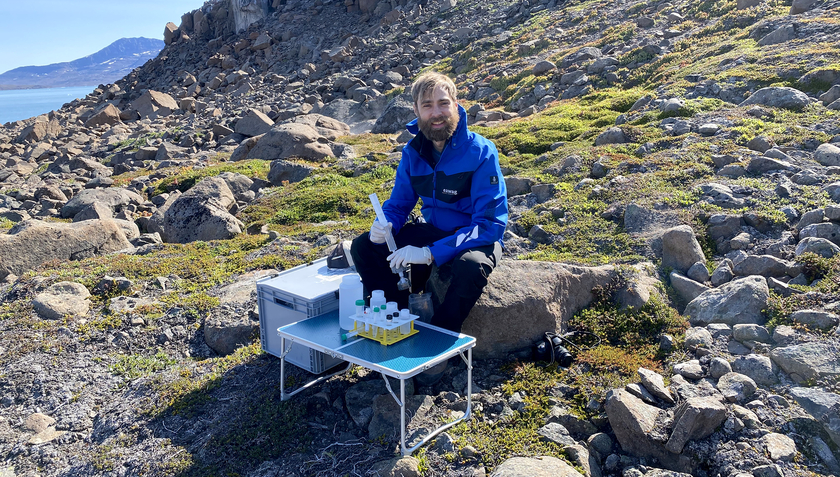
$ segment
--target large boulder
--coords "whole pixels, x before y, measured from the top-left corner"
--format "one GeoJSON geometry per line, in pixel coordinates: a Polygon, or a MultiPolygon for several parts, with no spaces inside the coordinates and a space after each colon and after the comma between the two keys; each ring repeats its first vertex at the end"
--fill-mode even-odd
{"type": "Polygon", "coordinates": [[[295,157],[318,161],[328,157],[334,157],[332,150],[326,140],[313,127],[304,124],[290,123],[275,126],[261,138],[257,144],[251,149],[247,156],[248,159],[263,159],[267,160],[284,159],[295,157]]]}
{"type": "Polygon", "coordinates": [[[0,235],[0,280],[9,274],[20,275],[50,260],[77,260],[129,248],[131,244],[127,239],[121,227],[114,220],[90,220],[74,223],[54,223],[31,220],[15,225],[6,235],[0,235]]]}
{"type": "Polygon", "coordinates": [[[85,122],[85,127],[94,127],[104,125],[112,126],[121,122],[120,115],[120,110],[115,107],[114,105],[109,103],[103,108],[98,111],[85,122]]]}
{"type": "Polygon", "coordinates": [[[770,357],[774,363],[791,376],[794,381],[798,383],[808,380],[815,380],[822,377],[833,377],[840,376],[840,362],[837,358],[836,351],[830,343],[804,343],[797,345],[775,348],[770,352],[770,357]]]}
{"type": "Polygon", "coordinates": [[[674,428],[666,445],[666,449],[674,453],[681,453],[687,441],[692,439],[697,440],[706,438],[713,433],[716,428],[727,419],[727,411],[725,405],[717,398],[713,396],[690,398],[678,405],[674,415],[674,428]]]}
{"type": "Polygon", "coordinates": [[[320,135],[329,140],[333,141],[342,136],[350,135],[350,127],[346,123],[328,116],[313,113],[295,117],[283,123],[294,123],[307,125],[315,129],[320,135]]]}
{"type": "Polygon", "coordinates": [[[670,469],[686,472],[690,471],[691,464],[689,458],[667,450],[663,443],[665,435],[657,439],[657,434],[663,434],[664,430],[657,428],[660,413],[665,412],[658,408],[648,404],[625,389],[612,389],[606,395],[605,408],[610,425],[615,434],[618,441],[624,451],[638,457],[654,457],[670,469]]]}
{"type": "Polygon", "coordinates": [[[220,289],[218,293],[220,305],[209,312],[204,321],[204,338],[207,345],[219,354],[224,356],[232,353],[241,346],[249,343],[259,336],[259,316],[253,311],[256,300],[255,280],[262,278],[276,272],[275,270],[261,270],[247,273],[239,277],[237,281],[220,289]]]}
{"type": "Polygon", "coordinates": [[[737,324],[762,324],[766,321],[762,311],[766,306],[769,296],[769,289],[765,278],[761,276],[748,276],[725,284],[717,288],[708,290],[690,302],[683,313],[689,317],[692,326],[703,326],[713,323],[724,323],[731,326],[737,324]]]}
{"type": "Polygon", "coordinates": [[[136,111],[143,119],[147,118],[152,119],[163,116],[167,116],[173,112],[179,110],[179,104],[172,96],[158,91],[148,90],[130,104],[130,108],[136,111]]]}
{"type": "Polygon", "coordinates": [[[760,105],[795,110],[800,110],[809,104],[810,100],[806,94],[793,88],[787,87],[767,87],[758,90],[739,105],[741,107],[749,105],[760,105]]]}
{"type": "Polygon", "coordinates": [[[242,232],[244,225],[227,211],[235,204],[234,195],[224,180],[217,177],[211,177],[203,180],[182,195],[172,203],[164,215],[164,221],[165,241],[173,243],[187,243],[200,240],[204,241],[229,239],[242,232]]]}
{"type": "Polygon", "coordinates": [[[34,311],[44,319],[59,320],[67,316],[71,317],[86,316],[90,309],[90,304],[88,300],[90,293],[85,286],[79,283],[65,281],[56,283],[43,292],[36,295],[32,302],[34,311]]]}
{"type": "Polygon", "coordinates": [[[46,120],[47,116],[41,116],[36,119],[35,123],[23,129],[16,139],[17,142],[26,142],[26,141],[34,143],[43,141],[46,139],[58,136],[62,131],[62,127],[57,119],[52,119],[46,120]]]}
{"type": "Polygon", "coordinates": [[[693,229],[687,225],[683,225],[667,230],[662,237],[662,265],[665,267],[670,267],[683,274],[687,273],[690,267],[698,262],[705,262],[706,259],[701,247],[695,236],[693,229]]]}
{"type": "Polygon", "coordinates": [[[240,119],[236,123],[233,131],[247,137],[251,137],[261,135],[267,132],[273,127],[274,123],[266,114],[256,109],[249,109],[247,113],[240,119]]]}
{"type": "Polygon", "coordinates": [[[538,457],[513,457],[506,460],[493,470],[489,477],[518,477],[522,476],[537,477],[578,477],[583,475],[565,461],[552,456],[542,456],[538,457]]]}
{"type": "Polygon", "coordinates": [[[285,183],[291,183],[298,182],[308,177],[314,169],[314,168],[305,164],[300,164],[289,161],[279,159],[271,162],[269,172],[266,179],[275,186],[281,186],[285,183]]]}
{"type": "Polygon", "coordinates": [[[109,207],[115,213],[124,207],[130,204],[138,205],[145,201],[138,193],[122,188],[109,188],[107,189],[87,189],[80,192],[76,195],[61,208],[60,212],[62,218],[72,218],[80,212],[95,203],[109,207]]]}
{"type": "MultiPolygon", "coordinates": [[[[614,276],[614,269],[608,266],[594,267],[583,267],[551,262],[520,261],[502,260],[490,276],[489,281],[481,296],[464,323],[462,332],[477,338],[475,357],[504,357],[509,353],[527,348],[543,337],[545,332],[565,329],[567,321],[578,311],[590,304],[594,297],[592,289],[610,284],[614,276]]],[[[436,276],[429,283],[437,307],[449,284],[436,276]]]]}
{"type": "Polygon", "coordinates": [[[824,143],[819,146],[815,152],[814,159],[823,166],[840,166],[840,147],[829,143],[824,143]]]}
{"type": "Polygon", "coordinates": [[[377,119],[371,131],[373,134],[380,134],[384,133],[388,134],[401,132],[407,123],[413,120],[416,116],[414,112],[412,98],[408,92],[395,97],[389,102],[381,116],[377,119]]]}

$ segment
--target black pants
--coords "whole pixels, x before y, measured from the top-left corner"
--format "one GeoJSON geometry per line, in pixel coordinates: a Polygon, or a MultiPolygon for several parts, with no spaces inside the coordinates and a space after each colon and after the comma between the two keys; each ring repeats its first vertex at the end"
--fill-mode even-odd
{"type": "MultiPolygon", "coordinates": [[[[476,247],[463,251],[449,262],[438,267],[441,275],[451,276],[451,283],[445,296],[436,309],[431,324],[459,333],[463,323],[480,296],[489,276],[502,257],[502,246],[497,242],[491,245],[476,247]]],[[[355,267],[363,282],[365,298],[369,299],[372,290],[383,290],[387,301],[396,301],[401,309],[408,307],[409,290],[400,291],[397,287],[399,276],[393,273],[386,258],[390,253],[386,244],[375,244],[370,241],[368,233],[364,233],[353,241],[351,251],[355,267]]],[[[409,245],[420,247],[428,245],[452,234],[425,223],[410,223],[403,226],[395,237],[397,249],[409,245]]],[[[411,269],[412,292],[416,293],[423,290],[432,270],[431,266],[412,264],[411,269]]]]}

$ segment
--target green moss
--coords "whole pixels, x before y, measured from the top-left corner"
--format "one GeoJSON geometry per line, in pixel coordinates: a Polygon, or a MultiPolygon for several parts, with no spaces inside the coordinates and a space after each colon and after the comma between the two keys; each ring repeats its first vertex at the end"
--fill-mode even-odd
{"type": "Polygon", "coordinates": [[[123,376],[129,379],[134,379],[140,377],[149,375],[163,370],[175,365],[177,361],[169,357],[162,351],[158,351],[156,354],[147,356],[137,354],[133,355],[118,355],[115,363],[109,366],[109,371],[113,374],[119,376],[123,376]]]}

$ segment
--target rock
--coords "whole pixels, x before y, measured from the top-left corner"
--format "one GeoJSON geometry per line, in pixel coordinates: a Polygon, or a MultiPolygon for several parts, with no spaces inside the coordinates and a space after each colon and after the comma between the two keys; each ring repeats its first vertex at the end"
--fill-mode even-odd
{"type": "Polygon", "coordinates": [[[724,359],[719,357],[715,357],[710,361],[709,366],[709,373],[712,378],[717,379],[726,374],[732,372],[731,366],[728,361],[724,359]]]}
{"type": "Polygon", "coordinates": [[[167,46],[171,44],[178,39],[180,33],[177,26],[173,22],[169,22],[165,25],[164,32],[164,41],[167,46]]]}
{"type": "Polygon", "coordinates": [[[684,274],[697,262],[705,262],[705,256],[695,236],[693,229],[689,225],[684,225],[669,229],[662,235],[662,267],[670,267],[684,274]]]}
{"type": "Polygon", "coordinates": [[[753,342],[770,343],[772,342],[768,330],[762,326],[753,324],[737,324],[732,327],[732,338],[742,342],[753,342]]]}
{"type": "Polygon", "coordinates": [[[795,110],[800,110],[809,104],[810,100],[806,94],[793,88],[787,87],[767,87],[759,89],[738,106],[742,107],[755,104],[764,106],[781,108],[795,110]]]}
{"type": "Polygon", "coordinates": [[[105,189],[95,189],[83,190],[77,194],[61,208],[61,217],[66,218],[71,218],[75,216],[80,212],[95,203],[109,207],[115,213],[130,204],[139,205],[145,201],[139,194],[123,188],[109,188],[105,189]]]}
{"type": "Polygon", "coordinates": [[[85,122],[85,127],[91,128],[103,125],[113,126],[114,125],[122,122],[120,118],[120,111],[113,105],[109,103],[85,122]]]}
{"type": "Polygon", "coordinates": [[[55,419],[47,415],[40,413],[35,413],[27,417],[24,423],[24,427],[29,430],[37,434],[45,430],[56,423],[55,419]]]}
{"type": "Polygon", "coordinates": [[[233,131],[247,137],[252,137],[261,135],[268,132],[274,125],[274,123],[269,117],[259,110],[253,108],[248,110],[246,114],[240,119],[236,123],[233,131]]]}
{"type": "Polygon", "coordinates": [[[761,175],[773,171],[794,171],[798,169],[788,162],[766,157],[758,157],[750,160],[750,161],[746,168],[747,172],[754,175],[761,175]]]}
{"type": "Polygon", "coordinates": [[[59,438],[68,431],[59,431],[52,427],[50,427],[32,437],[27,442],[32,445],[38,445],[47,443],[59,438]]]}
{"type": "Polygon", "coordinates": [[[738,357],[732,363],[732,367],[733,371],[750,377],[756,384],[764,386],[770,386],[778,383],[779,381],[775,373],[776,369],[769,357],[755,354],[738,357]]]}
{"type": "Polygon", "coordinates": [[[817,0],[794,0],[789,11],[789,14],[792,15],[803,13],[811,9],[813,5],[817,3],[817,0]]]}
{"type": "Polygon", "coordinates": [[[382,113],[376,120],[371,131],[373,134],[391,134],[403,131],[407,123],[416,118],[413,108],[413,100],[410,93],[404,93],[393,98],[387,105],[382,113]]]}
{"type": "Polygon", "coordinates": [[[701,379],[704,375],[702,367],[700,364],[699,360],[690,360],[690,361],[679,363],[674,366],[674,371],[679,374],[688,379],[696,380],[701,379]]]}
{"type": "MultiPolygon", "coordinates": [[[[363,381],[353,385],[345,392],[344,397],[345,405],[350,416],[358,427],[366,429],[369,425],[373,416],[373,401],[376,396],[386,395],[390,396],[383,380],[378,378],[373,380],[363,381]]],[[[406,382],[406,397],[414,395],[415,390],[414,385],[414,380],[408,379],[406,382]]],[[[390,378],[392,389],[399,390],[399,383],[396,379],[390,378]]],[[[396,415],[399,416],[398,410],[396,415]]]]}
{"type": "Polygon", "coordinates": [[[32,301],[33,308],[43,319],[58,320],[62,319],[66,316],[72,318],[86,316],[90,310],[90,302],[87,300],[91,295],[85,286],[79,283],[65,281],[56,283],[43,292],[37,295],[32,301]]]}
{"type": "Polygon", "coordinates": [[[64,130],[57,119],[53,119],[45,120],[46,116],[43,116],[35,119],[35,123],[23,129],[14,141],[19,143],[26,142],[37,143],[58,136],[64,130]]]}
{"type": "Polygon", "coordinates": [[[490,477],[519,477],[523,476],[536,477],[579,477],[581,474],[573,467],[564,461],[555,457],[549,456],[542,456],[540,457],[516,457],[510,458],[501,463],[490,475],[490,477]]]}
{"type": "Polygon", "coordinates": [[[840,375],[840,362],[836,358],[836,353],[830,345],[825,343],[811,342],[786,347],[774,348],[770,353],[770,357],[776,365],[791,376],[795,382],[800,383],[806,380],[814,380],[820,377],[840,375]]]}
{"type": "Polygon", "coordinates": [[[20,275],[50,260],[78,260],[129,248],[131,245],[121,227],[114,220],[89,220],[72,224],[43,222],[36,220],[28,220],[18,224],[6,234],[0,234],[0,269],[0,280],[9,274],[20,275]]]}
{"type": "Polygon", "coordinates": [[[705,327],[693,327],[686,330],[685,341],[685,347],[688,349],[693,351],[699,348],[710,348],[714,342],[712,335],[705,327]]]}
{"type": "Polygon", "coordinates": [[[204,179],[189,190],[176,199],[164,214],[164,240],[171,243],[187,243],[199,240],[205,241],[229,239],[243,231],[244,225],[227,211],[235,202],[234,196],[224,180],[216,177],[204,179]]]}
{"type": "Polygon", "coordinates": [[[770,255],[750,255],[735,265],[733,271],[736,276],[748,276],[759,275],[767,277],[778,277],[785,276],[789,265],[784,261],[770,255]]]}
{"type": "Polygon", "coordinates": [[[659,106],[659,110],[664,113],[670,113],[677,112],[685,106],[685,101],[679,98],[671,98],[661,102],[659,106]]]}
{"type": "Polygon", "coordinates": [[[709,281],[711,277],[704,261],[698,261],[687,270],[687,276],[693,280],[700,283],[705,283],[709,281]]]}
{"type": "Polygon", "coordinates": [[[565,454],[573,463],[584,470],[583,474],[587,477],[601,477],[601,472],[596,458],[587,448],[581,445],[573,445],[565,448],[565,454]]]}
{"type": "Polygon", "coordinates": [[[253,200],[256,194],[251,190],[254,184],[254,181],[242,174],[230,172],[223,172],[217,176],[225,181],[233,194],[237,202],[249,202],[253,200]]]}
{"type": "Polygon", "coordinates": [[[801,323],[811,327],[826,331],[832,329],[840,323],[840,317],[833,313],[814,310],[798,310],[791,314],[791,319],[796,323],[801,323]]]}
{"type": "Polygon", "coordinates": [[[766,434],[759,439],[759,443],[764,447],[772,461],[777,461],[779,460],[788,461],[793,459],[797,452],[795,442],[791,438],[781,434],[771,432],[771,433],[766,434]]]}
{"type": "Polygon", "coordinates": [[[713,286],[717,287],[732,280],[734,278],[734,274],[731,269],[727,262],[723,262],[713,272],[710,280],[713,286]]]}
{"type": "Polygon", "coordinates": [[[409,456],[394,457],[394,458],[379,462],[373,464],[369,470],[373,475],[377,475],[383,477],[421,477],[423,473],[419,470],[420,462],[417,458],[409,456]]]}
{"type": "MultiPolygon", "coordinates": [[[[463,333],[476,337],[477,345],[474,350],[474,356],[479,359],[487,357],[504,357],[510,352],[527,348],[543,337],[544,330],[563,329],[565,323],[573,314],[589,305],[594,298],[592,288],[612,283],[613,267],[583,267],[551,262],[541,262],[522,260],[502,260],[491,275],[483,293],[465,321],[463,327],[463,333]],[[509,333],[498,333],[499,329],[509,330],[509,333]]],[[[448,284],[433,276],[428,284],[434,300],[445,295],[448,284]]]]}
{"type": "Polygon", "coordinates": [[[597,137],[595,141],[595,146],[610,144],[620,144],[629,142],[629,140],[622,129],[618,127],[613,127],[608,129],[597,137]]]}
{"type": "Polygon", "coordinates": [[[657,400],[645,387],[638,383],[630,383],[625,386],[625,390],[626,390],[635,396],[641,399],[646,403],[655,405],[657,402],[657,400]]]}
{"type": "Polygon", "coordinates": [[[689,316],[691,324],[695,326],[700,325],[704,326],[710,323],[724,323],[729,325],[742,324],[763,324],[766,320],[761,310],[765,309],[769,295],[769,290],[765,278],[760,276],[748,276],[722,285],[718,288],[708,290],[690,302],[686,307],[684,314],[689,316]]]}
{"type": "Polygon", "coordinates": [[[278,159],[271,162],[269,172],[266,179],[274,186],[281,186],[286,182],[291,183],[298,182],[308,177],[315,168],[304,164],[300,164],[280,159],[278,159]]]}
{"type": "Polygon", "coordinates": [[[828,240],[836,245],[840,245],[840,224],[832,222],[825,222],[821,223],[809,225],[799,231],[800,241],[809,238],[819,238],[828,240]]]}
{"type": "Polygon", "coordinates": [[[667,450],[660,440],[655,439],[654,435],[657,419],[661,410],[644,402],[627,391],[622,389],[614,389],[607,392],[605,407],[609,422],[624,452],[640,457],[655,457],[668,468],[688,471],[691,467],[688,457],[674,454],[667,450]]]}
{"type": "Polygon", "coordinates": [[[536,431],[544,440],[554,443],[562,447],[572,446],[576,444],[576,441],[569,435],[569,431],[565,427],[558,423],[554,422],[550,422],[536,431]]]}
{"type": "Polygon", "coordinates": [[[152,90],[148,90],[130,104],[130,109],[136,110],[139,115],[143,118],[155,119],[155,118],[169,115],[173,112],[178,110],[179,106],[176,100],[167,94],[152,90]]]}
{"type": "Polygon", "coordinates": [[[794,24],[787,24],[782,26],[760,39],[757,43],[761,46],[767,46],[787,42],[796,37],[796,29],[794,24]]]}
{"type": "MultiPolygon", "coordinates": [[[[367,428],[369,436],[374,439],[381,438],[391,441],[399,436],[400,429],[400,409],[390,394],[382,394],[374,397],[372,403],[372,417],[367,428]]],[[[423,419],[434,403],[431,396],[423,395],[406,396],[406,413],[407,419],[406,426],[410,426],[408,418],[415,419],[423,419]]]]}
{"type": "Polygon", "coordinates": [[[830,258],[840,253],[840,247],[839,247],[827,239],[815,237],[804,237],[797,245],[794,253],[797,257],[805,253],[813,253],[825,258],[830,258]]]}
{"type": "Polygon", "coordinates": [[[650,393],[668,403],[673,404],[674,400],[670,392],[664,384],[664,380],[662,376],[654,371],[643,368],[639,368],[638,373],[644,386],[650,393]]]}
{"type": "Polygon", "coordinates": [[[234,352],[241,346],[250,343],[259,334],[259,328],[258,323],[250,319],[247,314],[221,315],[217,314],[209,317],[204,321],[204,337],[205,343],[219,355],[225,356],[234,352]]]}
{"type": "Polygon", "coordinates": [[[710,289],[709,287],[690,279],[674,271],[670,275],[671,285],[683,301],[684,304],[693,300],[701,294],[710,289]]]}
{"type": "Polygon", "coordinates": [[[335,157],[328,144],[320,142],[321,137],[313,127],[303,124],[290,123],[275,126],[265,134],[247,155],[247,159],[262,159],[266,160],[285,159],[292,157],[298,157],[303,159],[319,161],[327,157],[335,157]]]}
{"type": "Polygon", "coordinates": [[[664,448],[674,453],[681,453],[686,443],[691,439],[698,440],[706,438],[714,432],[716,428],[727,419],[727,409],[716,397],[699,397],[697,398],[690,398],[679,404],[675,411],[674,418],[674,427],[669,439],[664,448]]]}
{"type": "Polygon", "coordinates": [[[82,210],[73,217],[73,223],[86,220],[101,219],[113,219],[113,212],[111,208],[98,202],[95,202],[82,210]]]}
{"type": "Polygon", "coordinates": [[[752,396],[757,389],[756,383],[749,377],[736,372],[730,372],[720,377],[716,387],[729,402],[744,402],[752,396]]]}
{"type": "Polygon", "coordinates": [[[822,101],[824,106],[827,106],[832,103],[840,99],[840,84],[835,84],[825,93],[820,96],[818,100],[822,101]]]}
{"type": "Polygon", "coordinates": [[[528,178],[512,177],[509,178],[505,177],[505,183],[507,190],[507,195],[509,198],[514,196],[523,195],[531,192],[531,188],[534,182],[532,179],[528,178]]]}
{"type": "Polygon", "coordinates": [[[550,61],[544,60],[539,62],[532,67],[532,74],[535,76],[541,76],[552,71],[556,69],[556,65],[550,61]]]}
{"type": "Polygon", "coordinates": [[[814,160],[824,166],[830,167],[833,166],[840,166],[840,147],[825,142],[818,147],[814,154],[814,160]]]}

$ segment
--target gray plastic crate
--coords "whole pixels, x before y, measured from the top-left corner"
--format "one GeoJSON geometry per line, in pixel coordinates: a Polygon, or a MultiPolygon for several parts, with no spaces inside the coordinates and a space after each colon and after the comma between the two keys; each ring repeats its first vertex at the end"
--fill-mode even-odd
{"type": "MultiPolygon", "coordinates": [[[[354,273],[356,269],[328,269],[325,257],[315,261],[308,265],[302,265],[282,272],[276,276],[257,281],[257,288],[260,322],[260,330],[262,349],[268,353],[279,357],[282,353],[281,340],[277,333],[279,327],[327,313],[339,309],[338,289],[343,276],[354,273]]],[[[318,374],[344,362],[298,343],[293,343],[289,352],[286,356],[287,361],[307,371],[318,374]]]]}

